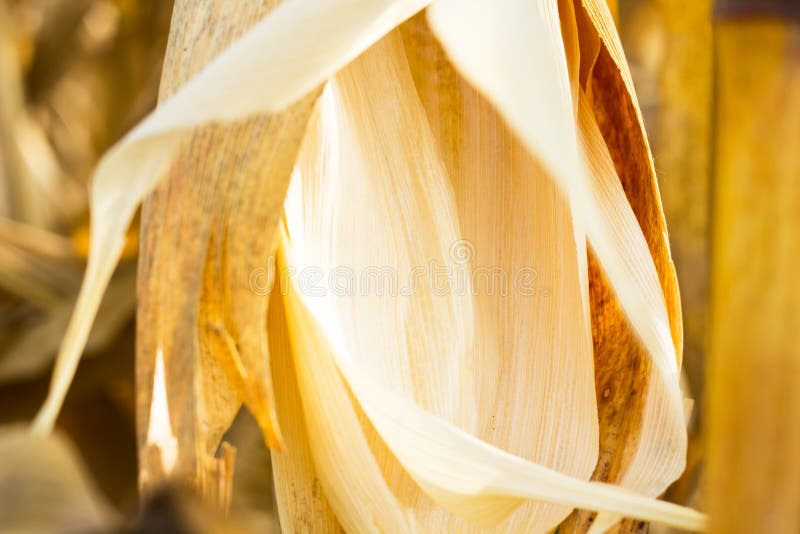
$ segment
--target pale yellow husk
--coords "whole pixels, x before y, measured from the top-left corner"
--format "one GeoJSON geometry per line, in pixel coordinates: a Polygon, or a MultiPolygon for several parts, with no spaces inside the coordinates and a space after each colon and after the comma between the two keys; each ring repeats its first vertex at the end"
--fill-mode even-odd
{"type": "MultiPolygon", "coordinates": [[[[409,82],[385,49],[392,43],[381,42],[341,75],[346,81],[334,83],[327,98],[340,101],[339,111],[328,119],[339,125],[338,134],[315,150],[329,150],[323,158],[328,167],[304,173],[298,199],[290,193],[287,209],[289,264],[300,276],[294,278],[288,296],[289,324],[294,336],[315,340],[314,353],[331,353],[363,410],[396,458],[427,495],[452,512],[484,526],[496,524],[509,513],[522,497],[575,504],[583,491],[611,492],[602,506],[614,507],[615,496],[612,487],[588,484],[542,468],[490,446],[418,406],[426,401],[415,397],[417,390],[396,376],[403,363],[387,374],[381,366],[394,362],[375,363],[370,347],[387,343],[380,334],[386,331],[390,352],[399,350],[393,339],[411,338],[415,328],[413,317],[403,320],[401,298],[384,298],[383,308],[373,294],[349,299],[328,295],[329,287],[309,287],[301,274],[321,265],[321,280],[326,281],[333,267],[343,264],[365,267],[365,262],[352,262],[353,254],[369,254],[358,241],[363,235],[376,236],[368,245],[377,248],[376,258],[387,262],[408,261],[406,257],[397,258],[392,250],[410,246],[425,247],[424,241],[441,241],[440,231],[414,216],[421,208],[401,205],[408,200],[414,201],[414,182],[402,177],[408,165],[420,165],[406,154],[397,160],[392,154],[392,145],[384,146],[380,141],[392,138],[394,127],[424,151],[418,158],[424,162],[425,122],[411,129],[397,128],[416,113],[414,98],[405,99],[401,114],[381,96],[381,87],[373,89],[375,100],[370,102],[370,74],[386,82],[382,90],[395,92],[409,82]],[[352,152],[351,144],[360,131],[347,129],[365,121],[373,127],[354,142],[361,143],[360,151],[352,152]],[[368,166],[378,156],[370,182],[358,183],[362,166],[368,166]],[[359,91],[348,93],[347,77],[360,75],[359,91]],[[382,253],[382,225],[389,225],[386,235],[393,245],[382,253]],[[559,484],[581,489],[568,496],[557,494],[559,484]],[[355,94],[361,107],[347,112],[349,94],[355,94]],[[360,305],[372,311],[369,315],[358,315],[360,305]],[[530,468],[526,482],[520,464],[530,468]],[[371,234],[361,234],[364,225],[370,225],[371,234]],[[342,262],[333,261],[340,253],[346,260],[342,262]],[[383,52],[382,62],[371,58],[383,52]],[[392,334],[397,331],[408,332],[405,336],[392,334]],[[401,241],[413,237],[413,244],[401,241]],[[369,132],[385,132],[371,137],[369,132]],[[336,195],[346,196],[347,203],[336,195]],[[409,231],[417,225],[419,232],[409,231]]],[[[690,514],[679,520],[682,511],[676,514],[667,520],[698,526],[702,516],[690,514]]],[[[448,313],[427,315],[428,322],[450,321],[448,313]]],[[[629,502],[624,512],[647,515],[629,502]]],[[[420,359],[409,347],[401,357],[420,359]]],[[[415,199],[439,202],[435,194],[415,199]]],[[[444,218],[449,216],[446,204],[437,211],[444,218]]],[[[435,185],[436,172],[429,172],[427,179],[435,185]]],[[[460,394],[469,402],[469,390],[462,389],[460,394]]],[[[666,516],[671,505],[660,503],[666,516]]],[[[536,530],[544,530],[545,524],[532,524],[536,530]]],[[[577,275],[573,286],[581,287],[577,275]]],[[[586,322],[576,321],[585,329],[586,322]]],[[[597,508],[596,502],[586,507],[597,508]]]]}

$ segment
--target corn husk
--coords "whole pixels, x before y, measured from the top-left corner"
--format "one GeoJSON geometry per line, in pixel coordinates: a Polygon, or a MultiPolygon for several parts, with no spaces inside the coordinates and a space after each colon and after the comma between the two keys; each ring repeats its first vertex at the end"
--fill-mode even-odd
{"type": "Polygon", "coordinates": [[[271,451],[276,498],[281,527],[286,532],[341,532],[341,527],[322,488],[314,463],[302,398],[299,387],[298,376],[293,354],[280,290],[276,290],[271,293],[270,312],[268,318],[270,353],[274,379],[276,404],[284,442],[283,451],[271,451]]]}
{"type": "MultiPolygon", "coordinates": [[[[602,3],[586,2],[586,15],[598,33],[603,46],[596,57],[587,53],[588,66],[572,70],[588,78],[594,71],[606,76],[603,84],[588,84],[594,109],[601,114],[601,123],[610,133],[613,123],[623,133],[592,144],[591,115],[587,113],[581,115],[582,128],[589,141],[584,147],[596,177],[606,179],[596,185],[584,182],[590,174],[580,167],[581,159],[562,155],[574,142],[574,132],[563,131],[560,144],[554,144],[559,131],[534,131],[535,117],[552,115],[562,109],[560,119],[551,118],[547,123],[571,124],[564,116],[572,99],[566,82],[555,81],[542,90],[532,79],[527,81],[527,91],[511,92],[509,83],[499,81],[496,68],[509,60],[487,54],[489,47],[481,45],[481,50],[474,50],[477,42],[501,43],[513,39],[514,33],[499,24],[491,25],[492,17],[507,16],[517,25],[532,24],[538,17],[552,12],[554,6],[546,6],[536,13],[524,12],[534,8],[521,4],[516,15],[491,13],[474,3],[472,25],[479,19],[486,29],[503,27],[503,35],[488,34],[474,42],[454,31],[452,46],[480,57],[485,61],[484,72],[474,67],[479,64],[470,54],[474,77],[514,127],[516,119],[518,133],[554,170],[554,175],[569,192],[576,212],[584,216],[589,242],[625,315],[618,315],[608,332],[615,336],[626,328],[628,318],[656,366],[646,374],[656,377],[638,390],[648,398],[641,424],[646,426],[643,435],[635,422],[632,431],[639,434],[639,443],[630,455],[627,473],[631,485],[655,496],[682,472],[686,438],[681,397],[678,388],[676,350],[673,340],[681,340],[674,272],[663,235],[663,221],[648,148],[644,140],[640,114],[635,104],[619,107],[620,98],[635,102],[633,88],[607,7],[602,3]],[[640,179],[632,172],[643,167],[650,169],[650,183],[644,187],[636,184],[630,200],[611,189],[618,171],[623,182],[640,179]],[[625,158],[635,157],[627,167],[614,168],[608,153],[602,155],[607,142],[612,152],[625,150],[625,158]],[[540,109],[534,112],[531,104],[518,102],[518,95],[529,94],[538,90],[540,109]],[[632,258],[629,265],[614,264],[617,258],[632,258]],[[656,307],[649,312],[634,311],[636,306],[656,307]],[[657,321],[646,325],[637,319],[646,316],[657,321]],[[564,87],[560,96],[552,93],[554,87],[564,87]],[[570,162],[578,168],[564,168],[570,162]],[[633,286],[642,293],[633,295],[633,286]],[[669,317],[675,329],[671,334],[669,317]],[[659,261],[652,263],[651,255],[659,261]]],[[[558,65],[534,67],[535,62],[558,56],[559,43],[543,42],[538,48],[550,47],[552,53],[539,56],[535,53],[517,59],[517,63],[529,62],[531,72],[561,72],[562,80],[569,77],[568,69],[558,65]]],[[[461,20],[467,29],[469,9],[441,14],[442,26],[461,20]]],[[[638,349],[637,335],[610,341],[608,348],[630,346],[635,353],[638,349]]],[[[597,347],[600,377],[607,376],[603,356],[597,347]]],[[[518,32],[520,36],[549,34],[541,28],[518,32]]],[[[456,64],[468,62],[449,50],[456,64]]],[[[613,448],[615,454],[625,455],[621,446],[613,448]]],[[[591,42],[579,48],[583,51],[591,51],[591,42]]],[[[641,407],[640,403],[628,417],[628,422],[641,407]]],[[[613,297],[599,301],[615,305],[613,297]]],[[[545,18],[539,24],[555,24],[545,18]]],[[[520,85],[525,81],[518,77],[514,81],[520,85]]],[[[617,365],[616,360],[608,360],[610,365],[617,365]]]]}
{"type": "MultiPolygon", "coordinates": [[[[299,279],[288,295],[290,332],[308,346],[309,339],[327,340],[327,345],[314,340],[314,354],[330,352],[363,410],[392,453],[425,494],[452,513],[484,526],[497,525],[518,503],[514,496],[561,502],[552,492],[562,482],[576,490],[564,500],[574,505],[582,491],[591,492],[593,486],[561,478],[553,472],[523,461],[493,448],[431,414],[436,408],[421,410],[414,386],[404,388],[395,374],[386,375],[360,347],[385,340],[372,340],[373,330],[363,327],[356,331],[348,318],[361,304],[347,300],[351,308],[342,308],[335,304],[336,299],[310,293],[299,279]],[[455,473],[470,471],[470,477],[456,478],[455,473]],[[514,486],[514,477],[527,480],[514,486]],[[522,475],[521,464],[530,470],[522,475]],[[505,493],[510,499],[499,498],[505,493]],[[492,495],[491,499],[477,498],[492,495]]],[[[352,254],[353,235],[338,247],[331,246],[338,232],[351,232],[360,224],[343,222],[337,217],[354,218],[360,210],[367,212],[362,223],[375,226],[381,220],[392,221],[391,209],[401,209],[399,216],[414,212],[417,208],[394,206],[381,201],[358,204],[342,213],[334,197],[336,189],[329,192],[321,186],[301,186],[311,196],[302,203],[306,212],[321,214],[315,217],[304,212],[293,214],[299,201],[287,203],[287,255],[295,273],[320,265],[330,268],[335,264],[325,255],[337,253],[352,254]],[[378,217],[368,215],[376,203],[384,213],[378,217]]],[[[326,156],[322,160],[332,162],[328,180],[352,180],[359,172],[337,170],[340,161],[370,161],[377,153],[394,191],[403,199],[415,198],[405,191],[415,183],[397,183],[409,158],[391,164],[391,148],[382,150],[362,149],[362,154],[344,158],[347,148],[341,150],[342,157],[326,156]]],[[[405,116],[392,119],[394,110],[368,101],[361,103],[364,108],[350,113],[359,119],[370,112],[381,117],[381,124],[374,127],[379,131],[414,114],[414,102],[412,98],[404,103],[405,116]]],[[[350,67],[354,71],[362,60],[372,68],[364,68],[359,88],[369,87],[369,75],[374,74],[395,82],[382,87],[402,87],[404,83],[401,70],[392,76],[369,56],[376,52],[371,50],[350,67]]],[[[413,328],[412,323],[391,327],[398,315],[390,314],[385,318],[377,311],[360,322],[374,321],[389,332],[394,328],[413,328]]],[[[364,146],[371,147],[388,134],[361,139],[364,146]]],[[[330,140],[332,146],[340,139],[348,147],[347,131],[330,140]]],[[[402,129],[405,134],[424,135],[424,128],[402,129]]],[[[534,526],[537,530],[555,526],[546,519],[534,526]]],[[[365,196],[374,185],[352,188],[365,196]]],[[[337,112],[338,122],[348,120],[348,114],[337,112]]],[[[324,171],[304,173],[312,177],[326,176],[324,171]]],[[[419,223],[411,218],[401,226],[407,228],[419,223]]],[[[332,88],[332,98],[348,99],[332,88]]],[[[428,233],[427,239],[436,239],[436,231],[431,228],[428,233]]],[[[383,253],[382,260],[395,259],[391,253],[383,253]]],[[[437,195],[426,195],[431,202],[437,202],[437,195]]],[[[370,91],[358,91],[362,100],[370,91]]],[[[448,321],[449,314],[442,314],[440,321],[448,321]]],[[[429,316],[428,321],[435,324],[436,316],[429,316]]],[[[422,141],[416,141],[415,146],[426,147],[422,141]]],[[[321,269],[323,280],[328,271],[321,269]]],[[[615,507],[609,501],[602,506],[615,507]]],[[[371,246],[380,246],[380,239],[371,246]]],[[[575,286],[581,287],[576,276],[575,286]]],[[[587,325],[578,321],[579,328],[587,325]]]]}
{"type": "MultiPolygon", "coordinates": [[[[147,485],[172,476],[204,486],[207,477],[224,490],[230,483],[229,459],[209,460],[241,400],[250,408],[270,445],[281,445],[267,349],[281,353],[282,398],[300,399],[302,418],[294,429],[277,490],[288,493],[297,474],[300,492],[279,497],[282,516],[299,530],[301,503],[313,499],[311,519],[325,530],[398,530],[475,527],[553,529],[575,506],[700,529],[703,515],[651,498],[676,475],[686,438],[677,375],[680,350],[675,287],[654,180],[631,182],[634,169],[652,168],[631,84],[624,64],[605,4],[586,3],[593,33],[585,46],[568,2],[543,2],[515,2],[500,12],[485,2],[438,1],[427,11],[432,33],[442,44],[438,65],[427,66],[407,60],[417,43],[389,30],[423,7],[424,2],[297,2],[282,4],[185,83],[101,161],[93,185],[93,235],[87,277],[55,371],[52,391],[35,427],[50,428],[87,336],[87,329],[122,246],[125,225],[174,155],[178,157],[144,208],[139,360],[139,441],[147,485]],[[648,370],[637,447],[626,470],[631,485],[651,497],[587,480],[596,462],[598,434],[590,339],[591,286],[587,239],[606,278],[616,326],[630,330],[623,342],[641,345],[648,370]],[[424,281],[408,292],[349,295],[318,294],[307,274],[326,276],[342,265],[361,273],[384,265],[402,282],[427,263],[443,266],[453,286],[443,293],[424,281]],[[282,265],[301,274],[290,278],[283,301],[289,340],[269,340],[265,325],[283,332],[279,314],[268,313],[267,296],[244,284],[274,249],[279,212],[298,150],[281,243],[282,265]],[[533,260],[545,290],[537,299],[480,297],[468,277],[489,261],[517,271],[533,260]],[[426,69],[445,71],[442,91],[425,92],[426,69]],[[616,76],[598,90],[589,78],[606,68],[616,76]],[[213,127],[206,122],[238,119],[260,112],[246,123],[213,127]],[[628,167],[614,160],[626,149],[635,155],[628,167]],[[597,54],[585,66],[579,54],[593,47],[597,54]],[[312,495],[318,480],[326,499],[312,495]],[[336,72],[321,96],[317,87],[336,72]],[[613,125],[625,130],[620,137],[609,134],[613,125]],[[489,133],[497,144],[482,144],[489,133]]],[[[201,31],[229,33],[223,27],[196,30],[189,7],[177,11],[171,51],[176,54],[201,31]]],[[[182,81],[222,45],[213,36],[175,76],[182,81]]],[[[255,20],[256,12],[241,11],[242,21],[255,20]]]]}

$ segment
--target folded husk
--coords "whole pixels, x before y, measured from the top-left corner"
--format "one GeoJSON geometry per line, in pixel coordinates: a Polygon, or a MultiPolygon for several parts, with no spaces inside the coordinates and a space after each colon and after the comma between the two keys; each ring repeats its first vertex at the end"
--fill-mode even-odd
{"type": "MultiPolygon", "coordinates": [[[[585,274],[586,250],[584,234],[576,228],[569,206],[543,168],[517,140],[491,106],[453,68],[420,15],[402,27],[414,79],[453,185],[461,232],[469,247],[469,264],[475,302],[475,345],[470,356],[477,386],[478,406],[478,437],[502,449],[576,477],[588,478],[597,458],[597,424],[585,274]],[[532,279],[525,285],[522,276],[528,274],[532,279]]],[[[546,529],[567,511],[563,508],[530,502],[502,524],[504,529],[546,529]]]]}

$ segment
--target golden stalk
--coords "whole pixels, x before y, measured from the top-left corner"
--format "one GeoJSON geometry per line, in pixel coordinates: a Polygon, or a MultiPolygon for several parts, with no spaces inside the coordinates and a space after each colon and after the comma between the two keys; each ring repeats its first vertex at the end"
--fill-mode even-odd
{"type": "Polygon", "coordinates": [[[800,134],[800,26],[796,20],[729,18],[716,23],[716,92],[712,254],[712,283],[707,419],[708,427],[706,499],[713,533],[794,532],[800,529],[800,429],[800,349],[795,336],[800,326],[800,284],[796,273],[800,252],[796,231],[800,224],[800,156],[797,145],[800,134]]]}

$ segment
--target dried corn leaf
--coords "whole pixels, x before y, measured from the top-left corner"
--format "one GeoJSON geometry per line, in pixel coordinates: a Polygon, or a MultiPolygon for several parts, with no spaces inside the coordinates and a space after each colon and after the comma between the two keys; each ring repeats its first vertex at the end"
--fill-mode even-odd
{"type": "Polygon", "coordinates": [[[76,290],[80,276],[79,263],[52,257],[41,250],[27,250],[11,240],[2,239],[0,243],[0,287],[8,293],[29,302],[46,311],[50,311],[58,307],[67,295],[76,290]]]}
{"type": "Polygon", "coordinates": [[[512,455],[491,446],[411,403],[350,363],[352,359],[335,331],[326,329],[321,325],[333,322],[294,286],[290,285],[287,297],[290,330],[293,339],[313,340],[315,354],[332,354],[360,405],[398,460],[424,491],[439,503],[457,514],[482,523],[497,522],[510,512],[519,499],[529,499],[609,512],[663,522],[691,530],[701,529],[704,524],[704,515],[673,504],[638,495],[614,486],[575,479],[512,455]]]}
{"type": "MultiPolygon", "coordinates": [[[[570,125],[568,91],[568,63],[558,64],[566,53],[560,43],[543,39],[538,47],[549,52],[516,57],[516,70],[507,69],[503,78],[498,78],[497,65],[511,65],[499,56],[517,40],[529,39],[531,35],[558,35],[553,2],[542,2],[538,10],[520,3],[517,14],[500,14],[476,1],[469,9],[447,11],[447,4],[437,4],[430,10],[432,23],[454,61],[462,68],[472,68],[465,74],[477,83],[526,142],[554,173],[570,196],[575,213],[583,216],[589,240],[627,317],[644,343],[658,372],[658,379],[652,383],[648,395],[660,400],[658,414],[667,414],[665,429],[660,419],[655,420],[656,430],[672,437],[669,442],[647,441],[634,458],[644,464],[631,470],[634,480],[655,495],[679,474],[685,454],[685,429],[681,428],[682,412],[677,373],[676,350],[669,327],[675,326],[675,339],[679,340],[679,321],[673,271],[663,236],[654,237],[653,229],[663,229],[663,218],[657,198],[635,198],[634,213],[638,207],[643,226],[651,240],[663,280],[659,277],[637,221],[631,217],[627,199],[607,189],[616,179],[613,167],[605,185],[592,183],[590,176],[581,165],[574,130],[552,128],[548,130],[534,128],[538,117],[550,117],[546,124],[570,125]],[[484,38],[472,42],[464,30],[479,23],[486,33],[484,38]],[[666,473],[644,474],[651,462],[662,463],[667,456],[666,473]],[[544,72],[555,73],[555,80],[546,84],[532,76],[544,72]],[[507,19],[519,29],[510,33],[500,21],[507,19]],[[669,311],[665,303],[662,281],[666,282],[669,311]],[[495,54],[491,53],[485,42],[497,43],[495,54]],[[526,99],[538,101],[538,108],[521,97],[524,93],[526,99]],[[519,74],[521,64],[527,65],[519,74]]],[[[616,39],[606,4],[592,3],[590,13],[604,43],[616,39]]],[[[639,116],[630,90],[626,96],[634,118],[639,116]]],[[[652,165],[643,135],[640,144],[644,153],[644,163],[652,165]]],[[[651,194],[657,187],[653,179],[640,188],[651,194]]],[[[641,127],[629,119],[626,127],[641,133],[641,127]]],[[[592,165],[591,146],[585,147],[592,165]]],[[[633,161],[633,166],[642,165],[640,158],[633,161]]],[[[602,88],[598,82],[591,90],[596,91],[602,88]]],[[[616,55],[620,62],[624,65],[624,56],[616,55]]],[[[591,50],[590,43],[582,49],[591,50]]]]}
{"type": "MultiPolygon", "coordinates": [[[[376,528],[383,531],[404,532],[411,529],[405,512],[387,485],[362,433],[355,409],[322,333],[306,329],[308,311],[295,300],[287,299],[286,304],[287,321],[298,382],[298,388],[307,427],[308,442],[320,486],[344,531],[368,531],[376,528]]],[[[303,510],[306,519],[318,519],[313,525],[312,531],[329,529],[336,530],[328,515],[310,516],[303,510]]],[[[276,491],[286,491],[289,486],[277,486],[276,491]]]]}
{"type": "Polygon", "coordinates": [[[0,218],[0,241],[18,248],[26,252],[45,258],[69,262],[76,260],[76,253],[71,242],[60,235],[40,228],[6,218],[0,218]]]}
{"type": "MultiPolygon", "coordinates": [[[[425,286],[402,298],[321,299],[296,280],[287,300],[292,347],[315,470],[343,526],[355,530],[382,524],[388,529],[409,527],[403,506],[427,498],[411,483],[411,496],[385,480],[369,448],[345,383],[391,451],[425,493],[449,510],[483,525],[497,524],[526,498],[561,506],[526,505],[521,512],[550,527],[574,505],[699,527],[701,515],[614,488],[585,482],[537,464],[568,466],[585,479],[593,461],[594,436],[567,459],[553,440],[543,440],[530,450],[526,432],[489,424],[493,407],[481,401],[497,383],[472,383],[471,366],[491,362],[492,350],[512,355],[497,376],[515,376],[506,393],[513,394],[528,365],[542,365],[557,392],[576,371],[582,377],[575,389],[584,417],[593,405],[590,367],[578,365],[564,373],[505,345],[518,334],[504,318],[545,315],[542,324],[576,331],[575,345],[563,348],[579,362],[588,355],[587,289],[584,226],[625,309],[653,358],[669,403],[677,397],[675,355],[659,280],[635,220],[618,212],[627,199],[597,189],[583,164],[574,120],[579,92],[561,62],[565,54],[555,2],[541,1],[538,8],[516,4],[505,15],[472,2],[462,11],[442,0],[430,17],[459,66],[499,110],[500,115],[462,82],[472,121],[489,123],[502,145],[498,158],[472,138],[461,152],[440,158],[402,55],[399,35],[388,37],[338,76],[331,87],[333,136],[326,173],[299,179],[331,181],[302,200],[298,218],[287,208],[290,239],[284,245],[293,265],[328,269],[347,263],[361,271],[388,263],[404,281],[421,262],[440,261],[457,279],[467,270],[450,248],[460,238],[459,216],[482,257],[513,265],[526,259],[491,250],[492,228],[481,228],[479,218],[468,218],[481,186],[461,179],[486,164],[463,156],[477,144],[477,153],[542,202],[535,216],[556,222],[559,257],[567,265],[555,308],[550,302],[532,310],[523,303],[480,302],[474,315],[471,299],[452,291],[444,296],[425,286]],[[488,54],[463,38],[474,24],[488,40],[488,54]],[[544,165],[543,171],[500,121],[501,114],[544,165]],[[360,243],[351,237],[368,224],[379,243],[360,243]],[[569,306],[572,321],[547,315],[569,306]],[[350,431],[339,437],[335,416],[344,419],[350,431]],[[354,488],[336,473],[357,472],[354,488]],[[547,171],[562,186],[560,195],[544,177],[547,171]],[[471,353],[473,325],[477,325],[478,354],[471,353]],[[531,83],[530,74],[549,76],[547,83],[531,83]],[[370,458],[359,471],[358,456],[370,458]],[[343,195],[354,207],[343,208],[343,195]],[[535,127],[546,123],[554,132],[535,127]]],[[[268,437],[277,442],[266,358],[266,298],[244,285],[248,275],[271,252],[279,202],[314,98],[313,94],[281,114],[262,119],[276,130],[263,135],[281,157],[263,156],[278,169],[265,184],[245,175],[236,180],[172,178],[148,203],[145,266],[157,274],[144,280],[142,292],[152,299],[147,325],[168,321],[165,329],[147,333],[141,377],[147,405],[155,355],[165,354],[171,410],[180,439],[191,434],[208,401],[194,394],[222,383],[221,373],[207,370],[218,362],[245,401],[253,407],[268,437]],[[195,199],[183,216],[169,217],[170,202],[183,203],[195,199]],[[186,244],[179,263],[166,267],[167,254],[186,244]],[[191,271],[190,259],[207,258],[204,274],[191,271]],[[171,302],[172,282],[188,289],[171,302]],[[267,238],[253,236],[254,223],[264,228],[267,238]],[[172,358],[176,350],[188,351],[193,357],[172,358]],[[196,343],[205,348],[198,369],[196,343]],[[212,195],[219,190],[231,193],[230,199],[212,195]],[[213,214],[202,222],[205,207],[213,214]]],[[[101,165],[95,184],[95,236],[87,280],[56,372],[53,393],[37,423],[40,430],[50,427],[86,337],[86,330],[120,250],[120,237],[137,203],[151,187],[181,138],[173,132],[211,120],[233,119],[257,111],[283,109],[424,3],[317,2],[285,4],[219,57],[122,142],[101,165]],[[105,172],[139,159],[147,163],[142,174],[129,173],[137,194],[123,200],[117,184],[101,180],[105,172]],[[299,30],[312,37],[301,43],[303,66],[280,40],[299,30]],[[265,71],[286,81],[266,83],[265,71]]],[[[561,421],[536,402],[553,436],[566,424],[577,435],[596,435],[595,422],[583,417],[561,421]]],[[[213,447],[224,421],[204,439],[189,438],[187,450],[178,452],[187,471],[197,466],[197,452],[213,447]]],[[[489,213],[497,227],[527,224],[520,211],[489,213]]],[[[217,138],[199,133],[183,147],[184,154],[199,154],[217,138]]],[[[508,419],[525,404],[515,398],[497,403],[508,419]]],[[[218,411],[232,418],[233,403],[223,395],[218,411]]],[[[192,164],[179,160],[171,176],[186,175],[192,164]]],[[[547,357],[556,352],[552,339],[540,339],[547,357]]],[[[212,155],[204,164],[228,172],[212,155]]],[[[262,144],[257,132],[240,134],[262,144]]],[[[320,510],[320,521],[329,521],[329,512],[320,510]]]]}
{"type": "MultiPolygon", "coordinates": [[[[382,381],[432,411],[465,428],[474,428],[475,399],[471,397],[472,385],[465,373],[465,356],[472,339],[472,313],[470,287],[435,287],[420,268],[430,262],[440,267],[448,280],[460,281],[467,273],[451,249],[460,236],[451,190],[405,60],[402,41],[398,32],[393,32],[370,49],[335,77],[329,94],[335,106],[324,118],[333,122],[333,128],[325,132],[331,166],[316,177],[304,176],[305,208],[299,215],[287,212],[290,236],[295,234],[295,221],[301,214],[307,226],[302,234],[304,265],[319,267],[329,281],[331,272],[342,265],[351,270],[356,286],[349,292],[329,291],[321,301],[338,316],[342,336],[363,351],[353,357],[382,381]],[[380,329],[364,328],[374,320],[380,329]],[[360,233],[365,224],[370,224],[370,233],[360,233]]],[[[303,288],[313,296],[315,287],[303,288]]]]}
{"type": "MultiPolygon", "coordinates": [[[[301,288],[334,313],[343,336],[363,349],[356,359],[388,385],[451,419],[467,424],[474,409],[471,398],[461,405],[459,396],[472,393],[470,386],[462,383],[464,351],[469,341],[470,311],[467,295],[451,291],[436,295],[420,268],[435,262],[450,276],[457,267],[449,256],[449,249],[458,236],[448,186],[403,56],[401,37],[395,32],[380,42],[337,75],[323,101],[317,138],[308,139],[303,153],[316,154],[315,158],[301,158],[296,185],[287,200],[287,220],[292,242],[302,246],[303,263],[295,266],[302,276],[318,269],[323,285],[301,288]],[[360,240],[359,231],[369,223],[368,241],[360,240]]],[[[361,432],[352,408],[355,427],[361,432]]]]}
{"type": "MultiPolygon", "coordinates": [[[[32,378],[46,371],[58,350],[59,341],[69,321],[74,305],[74,299],[67,299],[62,301],[39,322],[25,331],[8,346],[0,357],[0,383],[4,383],[32,378]]],[[[134,313],[136,302],[135,294],[136,274],[135,265],[122,265],[111,281],[99,309],[97,320],[93,326],[86,347],[87,355],[95,354],[110,345],[134,313]]]]}
{"type": "Polygon", "coordinates": [[[14,40],[16,30],[8,2],[0,5],[0,215],[44,227],[51,225],[60,206],[48,193],[57,190],[59,169],[49,148],[43,134],[27,115],[21,66],[14,40]]]}
{"type": "MultiPolygon", "coordinates": [[[[590,261],[590,282],[595,353],[595,365],[601,426],[601,460],[593,476],[595,480],[615,482],[644,494],[656,496],[681,474],[685,465],[686,449],[686,425],[684,413],[672,409],[672,392],[661,375],[655,373],[647,355],[629,324],[600,268],[595,261],[590,261]]],[[[586,97],[582,94],[579,117],[584,146],[599,195],[606,195],[611,203],[619,208],[619,220],[627,222],[627,229],[638,229],[638,225],[615,171],[612,159],[600,133],[586,97]]],[[[642,233],[630,233],[629,238],[644,256],[650,253],[642,233]]],[[[611,519],[597,517],[596,524],[614,523],[611,519]]],[[[577,521],[585,524],[590,519],[585,515],[577,521]]]]}
{"type": "MultiPolygon", "coordinates": [[[[597,0],[582,0],[585,12],[603,44],[596,59],[591,62],[587,91],[591,98],[592,109],[603,137],[614,162],[615,169],[650,250],[650,257],[654,263],[666,308],[677,365],[681,363],[683,334],[680,310],[680,300],[674,266],[672,262],[663,211],[651,153],[632,80],[619,37],[614,27],[613,21],[604,3],[597,0]]],[[[597,38],[590,35],[588,39],[592,42],[597,38]]],[[[643,337],[648,350],[652,350],[643,337]]]]}
{"type": "MultiPolygon", "coordinates": [[[[292,242],[302,244],[303,264],[296,266],[304,275],[318,269],[323,285],[302,288],[311,296],[319,292],[319,304],[332,310],[339,319],[338,326],[350,342],[364,349],[355,358],[385,383],[449,419],[473,427],[474,401],[464,365],[470,339],[471,313],[469,288],[435,291],[426,268],[441,269],[446,284],[457,278],[467,283],[462,266],[451,259],[451,248],[458,238],[451,193],[408,69],[399,33],[390,34],[337,75],[326,96],[316,139],[307,139],[304,153],[317,154],[315,158],[302,158],[297,178],[287,202],[287,220],[292,242]],[[360,233],[366,224],[371,226],[368,234],[360,233]]],[[[411,507],[417,494],[403,496],[411,507]]],[[[417,518],[426,528],[432,526],[417,518]]]]}

